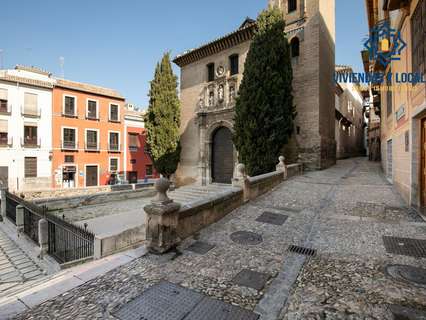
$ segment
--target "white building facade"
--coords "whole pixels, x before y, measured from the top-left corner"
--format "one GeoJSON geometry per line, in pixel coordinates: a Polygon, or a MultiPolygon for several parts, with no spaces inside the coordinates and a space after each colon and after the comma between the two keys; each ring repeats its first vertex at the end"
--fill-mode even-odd
{"type": "Polygon", "coordinates": [[[12,70],[0,70],[0,179],[8,186],[10,191],[19,191],[47,189],[51,187],[52,134],[52,89],[55,81],[48,72],[35,68],[18,66],[12,70]]]}

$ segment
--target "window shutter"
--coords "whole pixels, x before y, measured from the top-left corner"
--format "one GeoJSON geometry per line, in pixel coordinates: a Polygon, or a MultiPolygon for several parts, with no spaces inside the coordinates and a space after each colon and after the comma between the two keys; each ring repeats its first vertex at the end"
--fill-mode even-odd
{"type": "Polygon", "coordinates": [[[32,177],[37,177],[37,158],[35,157],[25,157],[25,178],[32,177]]]}
{"type": "Polygon", "coordinates": [[[24,96],[24,113],[27,114],[33,115],[37,115],[37,102],[38,98],[36,94],[25,93],[24,96]]]}
{"type": "Polygon", "coordinates": [[[8,131],[8,121],[6,120],[0,120],[0,132],[3,133],[7,133],[8,131]]]}
{"type": "Polygon", "coordinates": [[[8,93],[7,89],[0,89],[0,100],[8,100],[8,93]]]}

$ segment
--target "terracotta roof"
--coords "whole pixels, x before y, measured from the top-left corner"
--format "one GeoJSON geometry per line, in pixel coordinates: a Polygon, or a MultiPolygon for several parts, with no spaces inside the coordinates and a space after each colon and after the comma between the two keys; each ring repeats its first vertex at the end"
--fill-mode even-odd
{"type": "Polygon", "coordinates": [[[49,88],[49,89],[53,88],[53,83],[45,81],[15,76],[9,75],[7,73],[1,74],[0,72],[0,80],[5,81],[30,85],[33,86],[45,88],[49,88]]]}
{"type": "Polygon", "coordinates": [[[121,94],[116,91],[112,89],[102,87],[89,84],[62,79],[57,79],[56,82],[55,86],[68,89],[85,92],[114,98],[121,100],[125,100],[125,99],[121,94]]]}
{"type": "Polygon", "coordinates": [[[21,70],[39,74],[49,76],[50,78],[51,74],[51,73],[47,71],[37,67],[32,66],[16,65],[15,68],[15,70],[21,70]]]}
{"type": "Polygon", "coordinates": [[[247,18],[240,27],[236,30],[222,37],[216,39],[197,48],[187,51],[182,54],[175,57],[173,62],[179,66],[182,67],[203,58],[217,53],[249,40],[251,40],[254,34],[254,31],[256,27],[256,21],[249,18],[247,18]]]}

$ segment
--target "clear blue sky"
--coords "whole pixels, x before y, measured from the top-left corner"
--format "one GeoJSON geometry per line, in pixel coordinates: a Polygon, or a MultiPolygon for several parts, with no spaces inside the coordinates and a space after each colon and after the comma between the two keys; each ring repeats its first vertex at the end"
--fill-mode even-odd
{"type": "MultiPolygon", "coordinates": [[[[197,46],[233,30],[248,16],[255,18],[258,12],[266,6],[268,0],[217,0],[210,3],[198,0],[169,1],[127,0],[74,0],[70,1],[50,0],[37,1],[31,0],[2,0],[0,7],[0,47],[3,51],[3,67],[11,68],[18,64],[38,66],[59,76],[61,73],[59,57],[63,56],[65,60],[64,71],[67,79],[95,84],[116,89],[124,95],[128,101],[144,107],[148,104],[147,93],[155,65],[165,51],[170,50],[173,56],[186,50],[197,46]]],[[[356,70],[361,70],[360,51],[362,47],[362,40],[367,34],[364,0],[336,0],[336,31],[337,35],[336,48],[336,63],[353,65],[356,70]]]]}

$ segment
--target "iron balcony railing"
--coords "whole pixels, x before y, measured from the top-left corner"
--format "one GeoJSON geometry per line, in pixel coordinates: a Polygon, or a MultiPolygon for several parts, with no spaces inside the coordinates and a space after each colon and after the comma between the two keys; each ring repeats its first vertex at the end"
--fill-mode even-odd
{"type": "Polygon", "coordinates": [[[78,116],[76,110],[77,109],[71,110],[66,110],[66,108],[64,108],[62,112],[62,116],[65,117],[77,118],[78,116]]]}
{"type": "Polygon", "coordinates": [[[85,145],[85,150],[88,151],[99,151],[99,144],[96,142],[86,142],[85,145]]]}
{"type": "Polygon", "coordinates": [[[120,144],[114,143],[109,143],[108,146],[108,151],[117,152],[121,151],[120,150],[120,144]]]}
{"type": "Polygon", "coordinates": [[[78,145],[77,141],[73,140],[64,140],[62,141],[61,142],[61,148],[64,150],[77,150],[78,146],[78,145]]]}
{"type": "Polygon", "coordinates": [[[21,145],[22,147],[33,148],[37,148],[41,146],[41,142],[40,138],[34,137],[25,137],[21,139],[21,145]]]}

